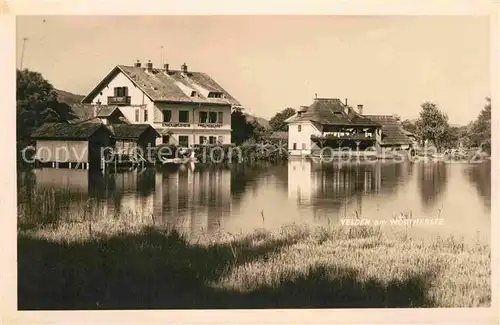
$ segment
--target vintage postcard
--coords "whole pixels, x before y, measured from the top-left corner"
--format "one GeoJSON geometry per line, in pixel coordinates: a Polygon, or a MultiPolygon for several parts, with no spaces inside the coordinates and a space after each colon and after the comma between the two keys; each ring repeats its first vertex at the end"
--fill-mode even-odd
{"type": "Polygon", "coordinates": [[[8,172],[13,180],[12,242],[15,246],[12,287],[13,305],[18,314],[5,320],[35,321],[54,311],[65,311],[65,322],[76,321],[74,312],[102,323],[99,311],[108,311],[123,320],[145,322],[151,310],[184,313],[179,322],[194,322],[189,313],[198,317],[196,322],[215,322],[196,311],[220,312],[219,322],[248,323],[247,314],[272,316],[275,309],[303,315],[291,321],[314,322],[334,321],[338,311],[342,323],[364,316],[365,322],[390,322],[389,311],[396,307],[417,316],[397,318],[396,322],[429,322],[421,313],[439,312],[441,308],[456,308],[439,319],[445,323],[468,311],[482,313],[477,322],[498,322],[495,292],[496,221],[496,150],[493,71],[495,10],[487,6],[478,14],[369,13],[361,12],[281,15],[277,14],[229,15],[176,13],[109,15],[114,12],[81,14],[77,11],[60,14],[26,12],[11,18],[15,75],[15,98],[3,110],[12,111],[12,134],[4,135],[15,149],[15,164],[8,172]]]}

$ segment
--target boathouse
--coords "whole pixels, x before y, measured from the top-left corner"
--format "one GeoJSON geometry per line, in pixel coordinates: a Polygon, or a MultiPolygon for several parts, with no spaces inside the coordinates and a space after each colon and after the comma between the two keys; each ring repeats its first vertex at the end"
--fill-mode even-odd
{"type": "Polygon", "coordinates": [[[152,157],[143,156],[149,152],[152,154],[152,150],[148,151],[148,147],[153,148],[155,147],[156,139],[161,135],[149,124],[113,124],[108,126],[112,133],[115,145],[115,149],[118,154],[132,156],[136,159],[141,158],[137,155],[140,155],[147,159],[152,157]]]}
{"type": "Polygon", "coordinates": [[[63,164],[71,168],[73,167],[80,168],[99,167],[101,162],[101,153],[105,152],[104,148],[112,145],[112,133],[104,124],[98,123],[78,123],[74,124],[64,123],[45,123],[35,130],[31,135],[32,139],[36,141],[36,152],[35,159],[42,164],[50,163],[53,167],[57,167],[63,164]]]}

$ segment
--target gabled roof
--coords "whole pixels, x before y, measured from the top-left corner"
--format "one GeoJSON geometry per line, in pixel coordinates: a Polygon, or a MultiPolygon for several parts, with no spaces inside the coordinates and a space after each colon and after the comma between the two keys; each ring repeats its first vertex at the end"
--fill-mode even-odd
{"type": "Polygon", "coordinates": [[[301,110],[293,116],[284,121],[286,122],[311,121],[320,123],[324,125],[338,125],[347,126],[351,125],[356,126],[380,126],[379,124],[364,116],[359,114],[350,107],[347,106],[338,99],[336,98],[317,98],[308,108],[301,107],[301,110]],[[346,114],[346,107],[348,111],[346,114]]]}
{"type": "Polygon", "coordinates": [[[144,67],[140,67],[121,65],[117,65],[82,101],[82,103],[90,103],[92,100],[117,74],[122,73],[136,86],[144,92],[152,101],[157,102],[191,103],[214,104],[240,106],[240,103],[233,97],[213,79],[205,73],[188,71],[186,74],[179,70],[170,70],[167,72],[163,69],[153,68],[150,72],[144,67]],[[220,93],[223,98],[209,97],[208,93],[220,93]]]}
{"type": "Polygon", "coordinates": [[[102,124],[94,123],[79,123],[75,124],[63,123],[45,123],[35,130],[30,136],[34,139],[55,139],[78,140],[87,140],[99,130],[103,128],[107,130],[110,133],[109,129],[102,124]]]}
{"type": "Polygon", "coordinates": [[[367,117],[374,121],[375,121],[382,125],[382,138],[381,145],[402,145],[411,144],[414,142],[406,136],[404,131],[395,117],[391,115],[364,115],[367,117]]]}
{"type": "Polygon", "coordinates": [[[273,139],[288,139],[288,132],[286,131],[277,131],[272,133],[266,138],[273,139]]]}
{"type": "Polygon", "coordinates": [[[158,138],[161,135],[149,124],[113,124],[108,126],[109,127],[115,139],[133,139],[138,140],[145,132],[153,130],[158,138]]]}
{"type": "Polygon", "coordinates": [[[97,110],[96,115],[96,117],[110,117],[114,112],[118,110],[121,116],[123,114],[119,109],[118,107],[108,106],[102,106],[97,110]]]}

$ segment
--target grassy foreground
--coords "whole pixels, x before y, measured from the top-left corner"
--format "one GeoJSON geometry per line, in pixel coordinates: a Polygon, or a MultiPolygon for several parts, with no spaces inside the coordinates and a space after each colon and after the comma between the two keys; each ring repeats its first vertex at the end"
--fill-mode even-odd
{"type": "Polygon", "coordinates": [[[489,306],[491,298],[490,279],[490,247],[480,244],[466,245],[451,238],[437,239],[432,243],[425,243],[402,237],[389,239],[379,230],[372,227],[343,227],[321,228],[293,225],[275,232],[257,231],[249,235],[222,234],[190,242],[177,232],[147,225],[125,224],[115,220],[105,220],[92,224],[91,229],[87,223],[64,224],[55,228],[26,229],[18,231],[18,306],[19,310],[42,309],[56,309],[227,308],[311,308],[426,307],[460,307],[489,306]]]}

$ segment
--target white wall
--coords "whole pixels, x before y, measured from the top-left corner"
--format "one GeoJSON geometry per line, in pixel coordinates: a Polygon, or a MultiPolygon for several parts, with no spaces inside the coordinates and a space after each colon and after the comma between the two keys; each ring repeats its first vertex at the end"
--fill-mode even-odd
{"type": "Polygon", "coordinates": [[[288,125],[288,147],[290,154],[295,155],[306,154],[310,154],[313,143],[311,139],[311,135],[321,135],[321,130],[319,130],[309,121],[301,121],[299,122],[293,122],[288,125]],[[296,144],[296,150],[292,149],[295,142],[296,144]],[[299,124],[301,126],[301,130],[299,133],[299,124]]]}

